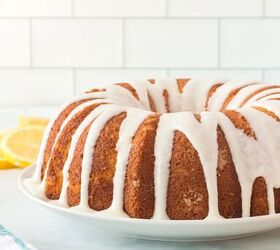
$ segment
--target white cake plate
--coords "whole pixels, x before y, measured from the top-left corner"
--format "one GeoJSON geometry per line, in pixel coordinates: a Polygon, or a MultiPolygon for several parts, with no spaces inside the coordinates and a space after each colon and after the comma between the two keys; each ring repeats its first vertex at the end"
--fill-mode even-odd
{"type": "Polygon", "coordinates": [[[63,208],[45,201],[33,196],[28,190],[24,184],[24,180],[30,177],[34,170],[34,165],[22,171],[18,180],[19,187],[23,194],[33,201],[46,208],[62,215],[69,217],[69,219],[77,221],[75,223],[82,225],[89,230],[93,228],[129,237],[152,240],[171,241],[203,241],[222,240],[240,238],[258,234],[275,229],[280,227],[280,214],[245,218],[232,219],[210,220],[191,220],[187,221],[179,220],[157,220],[139,219],[127,218],[109,217],[101,214],[76,211],[68,208],[63,208]]]}

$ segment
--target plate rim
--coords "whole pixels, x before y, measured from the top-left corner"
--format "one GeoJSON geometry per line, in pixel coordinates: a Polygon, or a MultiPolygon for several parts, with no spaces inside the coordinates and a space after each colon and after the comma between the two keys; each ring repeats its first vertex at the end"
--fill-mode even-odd
{"type": "MultiPolygon", "coordinates": [[[[34,169],[36,164],[34,164],[26,168],[21,171],[17,179],[17,184],[20,190],[26,197],[30,199],[34,202],[45,207],[70,215],[79,216],[99,220],[114,222],[119,222],[126,223],[154,225],[155,224],[159,225],[180,226],[184,226],[219,225],[223,224],[232,225],[238,224],[238,225],[257,222],[256,223],[280,220],[280,214],[266,215],[250,217],[238,218],[233,218],[225,219],[227,218],[218,219],[190,220],[156,220],[148,219],[130,218],[111,216],[107,216],[103,214],[92,213],[70,209],[65,207],[61,207],[51,203],[43,200],[33,195],[29,192],[24,183],[24,181],[29,173],[34,169]]],[[[280,221],[279,226],[280,228],[280,221]]]]}

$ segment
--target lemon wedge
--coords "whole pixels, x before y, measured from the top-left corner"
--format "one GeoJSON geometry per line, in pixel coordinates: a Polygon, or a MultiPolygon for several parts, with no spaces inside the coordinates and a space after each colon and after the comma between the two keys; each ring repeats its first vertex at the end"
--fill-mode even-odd
{"type": "Polygon", "coordinates": [[[17,167],[15,166],[11,163],[9,162],[4,158],[2,158],[1,154],[0,157],[0,169],[9,169],[17,167]]]}
{"type": "Polygon", "coordinates": [[[33,163],[36,159],[38,154],[41,141],[44,133],[45,127],[43,126],[28,126],[24,127],[20,127],[15,129],[10,130],[6,135],[5,133],[2,139],[0,146],[1,150],[1,154],[3,154],[3,158],[10,163],[18,167],[24,167],[28,166],[33,163]]]}
{"type": "Polygon", "coordinates": [[[46,127],[49,121],[48,119],[44,118],[35,117],[25,116],[20,116],[19,119],[19,125],[20,127],[31,126],[35,125],[38,126],[42,126],[46,127]]]}
{"type": "Polygon", "coordinates": [[[2,139],[4,136],[4,135],[11,131],[11,129],[10,129],[4,129],[0,131],[0,143],[2,139]]]}
{"type": "MultiPolygon", "coordinates": [[[[4,157],[3,153],[1,151],[1,147],[0,149],[0,169],[10,169],[15,167],[12,163],[8,162],[4,157]]],[[[6,130],[1,130],[0,133],[0,143],[1,145],[1,141],[5,134],[6,134],[12,129],[4,129],[6,130]]]]}

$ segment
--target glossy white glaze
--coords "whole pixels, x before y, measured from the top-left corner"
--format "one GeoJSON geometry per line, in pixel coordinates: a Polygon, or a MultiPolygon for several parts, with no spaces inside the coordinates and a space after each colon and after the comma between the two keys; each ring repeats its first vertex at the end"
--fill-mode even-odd
{"type": "MultiPolygon", "coordinates": [[[[155,157],[154,181],[155,187],[155,209],[153,219],[169,219],[166,213],[166,203],[169,174],[169,165],[172,153],[173,139],[175,130],[184,133],[198,153],[202,165],[208,191],[209,211],[207,219],[219,219],[217,184],[216,170],[218,153],[217,136],[217,126],[221,126],[229,145],[241,188],[243,217],[250,217],[250,203],[253,183],[256,178],[261,176],[265,179],[267,186],[269,213],[274,214],[274,202],[273,187],[280,188],[280,166],[278,156],[280,149],[280,123],[274,118],[265,113],[255,109],[254,106],[260,106],[272,112],[279,117],[280,113],[280,101],[269,99],[279,95],[279,88],[263,89],[266,85],[262,83],[248,82],[226,82],[209,98],[208,107],[209,111],[204,111],[209,92],[212,86],[221,81],[211,81],[196,79],[188,81],[180,94],[176,79],[158,79],[153,85],[148,81],[135,81],[130,84],[136,91],[138,98],[137,100],[128,89],[118,85],[111,86],[104,92],[88,94],[79,99],[90,96],[99,96],[104,99],[89,101],[80,105],[72,111],[63,123],[59,132],[79,112],[92,103],[105,101],[113,104],[101,105],[89,114],[81,124],[73,136],[67,160],[64,166],[62,192],[58,201],[51,201],[58,205],[67,206],[67,199],[68,173],[78,139],[86,127],[92,122],[86,142],[83,156],[81,180],[81,204],[71,209],[79,209],[94,212],[88,205],[88,186],[91,169],[95,143],[103,127],[109,119],[123,112],[127,115],[121,125],[117,147],[117,156],[116,171],[114,177],[113,199],[111,207],[98,213],[105,213],[114,216],[127,216],[123,210],[123,193],[126,169],[131,145],[132,138],[141,124],[148,116],[154,114],[150,110],[148,95],[153,99],[157,112],[161,113],[160,119],[156,133],[154,153],[155,157]],[[245,117],[256,135],[256,139],[248,136],[241,130],[235,127],[229,118],[220,110],[231,93],[235,93],[225,109],[235,109],[245,117]],[[163,93],[166,89],[168,96],[168,106],[171,112],[167,114],[166,103],[163,93]],[[251,97],[243,108],[238,108],[247,97],[251,97]],[[200,123],[194,116],[195,113],[200,113],[201,117],[200,123]],[[265,97],[269,94],[270,98],[265,97]]],[[[44,137],[37,164],[36,170],[32,179],[27,181],[27,186],[36,195],[44,199],[46,174],[42,182],[40,177],[42,163],[48,136],[55,121],[67,104],[60,111],[51,121],[44,137]]]]}

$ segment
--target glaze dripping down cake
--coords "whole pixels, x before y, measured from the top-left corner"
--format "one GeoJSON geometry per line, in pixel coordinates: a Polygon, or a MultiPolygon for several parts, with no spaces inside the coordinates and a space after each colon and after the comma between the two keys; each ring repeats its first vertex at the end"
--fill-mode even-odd
{"type": "Polygon", "coordinates": [[[217,218],[236,218],[272,214],[280,212],[280,162],[279,158],[280,148],[280,86],[254,82],[209,81],[196,79],[166,79],[156,80],[149,80],[115,84],[105,89],[94,89],[71,101],[62,107],[50,123],[45,134],[33,177],[26,181],[26,185],[33,194],[45,200],[64,207],[112,216],[153,219],[187,220],[217,218]]]}

